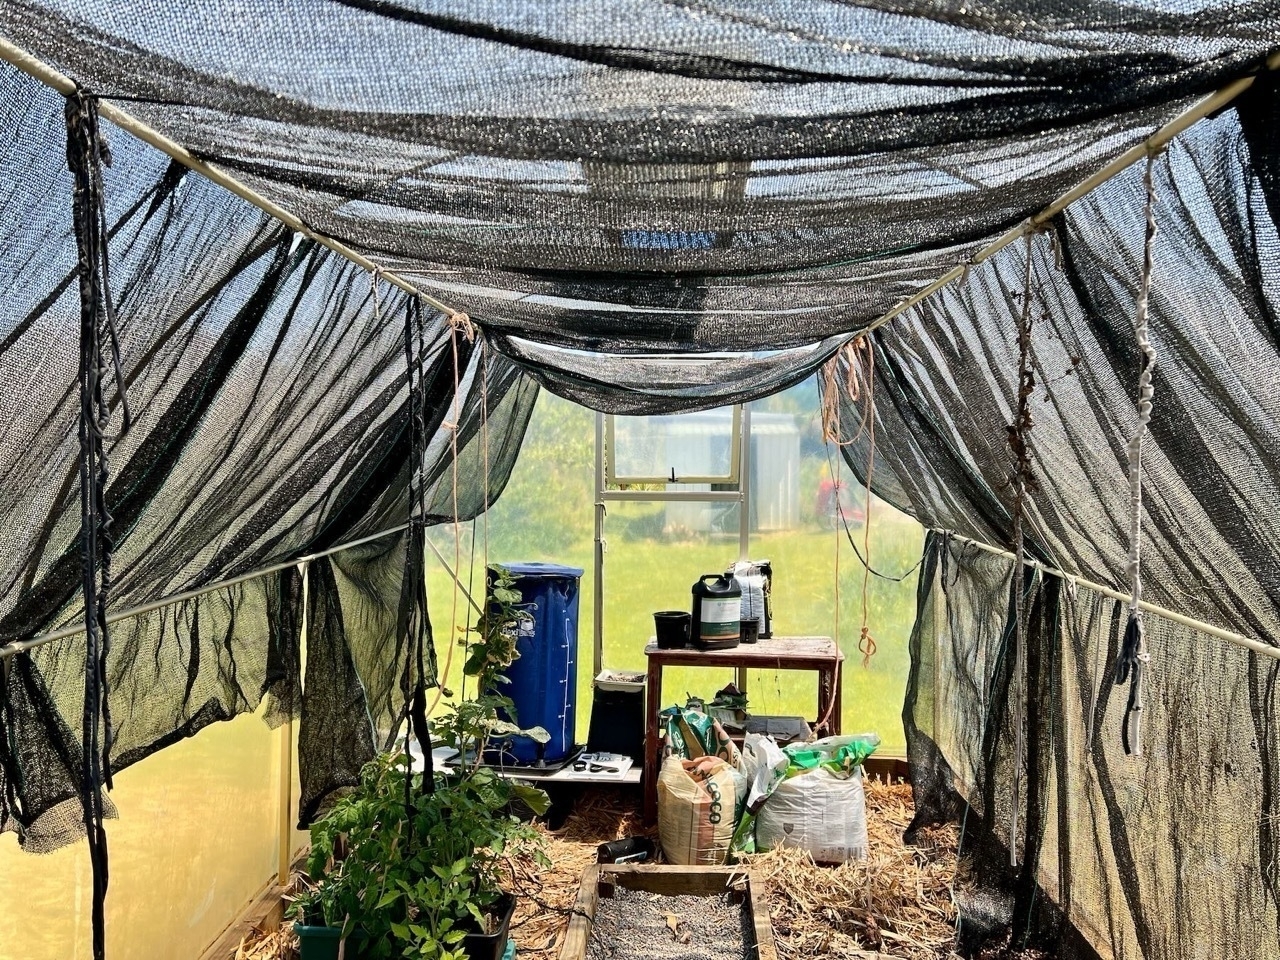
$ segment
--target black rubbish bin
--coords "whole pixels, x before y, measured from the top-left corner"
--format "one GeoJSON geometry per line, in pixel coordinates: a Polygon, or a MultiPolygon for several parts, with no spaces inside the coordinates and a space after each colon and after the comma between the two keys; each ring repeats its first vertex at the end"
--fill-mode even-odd
{"type": "Polygon", "coordinates": [[[645,686],[643,675],[605,671],[595,678],[587,748],[588,752],[618,754],[632,757],[636,764],[642,764],[644,755],[644,694],[645,686]]]}

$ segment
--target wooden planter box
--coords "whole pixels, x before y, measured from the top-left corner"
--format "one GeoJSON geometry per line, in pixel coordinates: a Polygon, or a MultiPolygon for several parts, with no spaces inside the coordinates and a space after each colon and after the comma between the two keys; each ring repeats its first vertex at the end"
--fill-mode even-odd
{"type": "Polygon", "coordinates": [[[590,865],[583,873],[580,890],[560,955],[560,960],[585,960],[598,899],[610,896],[615,886],[664,895],[711,896],[730,891],[736,903],[739,897],[755,935],[755,960],[778,960],[767,908],[751,871],[732,867],[635,865],[631,864],[590,865]]]}

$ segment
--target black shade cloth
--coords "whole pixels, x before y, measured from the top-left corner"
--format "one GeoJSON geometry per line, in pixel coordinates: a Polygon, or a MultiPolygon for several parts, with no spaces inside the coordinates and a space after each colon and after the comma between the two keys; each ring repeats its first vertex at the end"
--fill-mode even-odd
{"type": "Polygon", "coordinates": [[[852,332],[1069,188],[1207,92],[1257,67],[1275,45],[1280,13],[1274,1],[1202,4],[1171,0],[1141,7],[1113,2],[714,2],[667,4],[620,0],[587,8],[566,2],[361,0],[219,1],[194,10],[125,4],[16,0],[0,9],[0,33],[293,211],[314,229],[344,240],[503,334],[608,353],[782,349],[852,332]]]}
{"type": "MultiPolygon", "coordinates": [[[[792,385],[879,316],[1218,87],[1259,70],[1280,36],[1280,2],[817,1],[544,3],[389,0],[225,0],[199,5],[13,0],[0,6],[0,34],[294,212],[476,319],[483,332],[474,343],[432,317],[422,353],[427,521],[454,514],[451,438],[458,430],[458,516],[484,509],[480,395],[491,409],[488,497],[502,492],[540,384],[600,410],[652,413],[742,401],[792,385]]],[[[969,931],[1011,921],[1018,940],[1121,957],[1275,956],[1278,894],[1277,662],[1151,618],[1150,751],[1140,763],[1121,757],[1111,671],[1122,625],[1117,604],[1032,576],[1028,604],[1025,779],[1019,833],[1010,837],[1012,748],[1009,565],[934,536],[927,551],[906,716],[921,822],[959,812],[978,867],[979,894],[963,906],[969,931]],[[1011,846],[1023,867],[998,868],[1011,846]]],[[[396,528],[408,519],[411,448],[402,337],[407,297],[108,126],[107,223],[124,370],[136,426],[113,442],[110,499],[121,536],[112,605],[123,609],[396,528]]],[[[876,491],[933,526],[1007,545],[1012,504],[1005,428],[1012,418],[1023,266],[1032,257],[1035,491],[1026,521],[1031,554],[1104,583],[1123,583],[1128,494],[1123,469],[1139,361],[1131,330],[1143,225],[1141,170],[1133,169],[1072,206],[1027,247],[1017,244],[876,332],[876,491]]],[[[1148,599],[1273,644],[1280,631],[1277,278],[1280,274],[1280,98],[1269,74],[1236,104],[1185,133],[1155,165],[1160,224],[1150,322],[1160,360],[1145,472],[1143,547],[1148,599]]],[[[318,810],[397,726],[405,538],[400,534],[314,561],[309,576],[308,684],[299,676],[302,581],[292,569],[239,583],[118,625],[109,668],[123,764],[272,697],[268,719],[301,715],[304,815],[318,810]]],[[[6,66],[1,70],[0,253],[0,641],[29,637],[77,619],[73,322],[78,308],[60,98],[6,66]]],[[[6,661],[0,704],[0,830],[22,829],[29,849],[48,849],[73,836],[80,650],[74,636],[6,661]]],[[[870,454],[864,437],[843,452],[860,473],[870,454]]]]}
{"type": "Polygon", "coordinates": [[[986,933],[1003,936],[1012,924],[1013,947],[1038,947],[1056,958],[1137,957],[1159,960],[1185,959],[1190,945],[1203,957],[1263,960],[1280,952],[1280,918],[1277,913],[1277,787],[1280,783],[1276,689],[1280,664],[1189,628],[1149,615],[1145,624],[1152,662],[1144,722],[1145,756],[1126,757],[1120,744],[1126,691],[1114,683],[1115,658],[1126,621],[1123,603],[1051,577],[1028,577],[1027,730],[1017,836],[1012,838],[1016,645],[1013,641],[1011,562],[937,533],[927,539],[904,720],[911,755],[917,826],[950,818],[962,823],[961,854],[972,859],[976,884],[957,898],[967,941],[977,944],[986,933]],[[1009,866],[1009,846],[1018,851],[1018,867],[1009,866]]]}
{"type": "MultiPolygon", "coordinates": [[[[407,296],[381,281],[375,303],[369,274],[309,241],[296,239],[253,208],[104,123],[115,162],[106,172],[113,289],[134,426],[112,442],[109,493],[117,530],[111,610],[125,610],[403,525],[408,516],[405,366],[402,329],[407,296]]],[[[6,278],[0,336],[0,642],[25,639],[81,619],[78,492],[75,461],[78,304],[67,170],[57,146],[64,139],[61,98],[8,67],[0,69],[0,108],[9,131],[0,171],[0,267],[6,278]]],[[[269,719],[298,715],[297,644],[302,586],[289,572],[252,580],[116,623],[108,668],[118,770],[218,720],[257,709],[266,690],[275,695],[269,719]]],[[[5,661],[5,749],[0,752],[0,830],[19,829],[28,849],[49,849],[83,832],[66,803],[78,778],[78,724],[83,682],[82,637],[74,635],[5,661]]],[[[537,385],[509,361],[460,337],[457,367],[448,324],[436,316],[428,326],[423,397],[427,443],[422,471],[429,523],[453,515],[451,423],[458,423],[459,516],[482,512],[485,496],[481,392],[489,408],[489,498],[501,494],[537,395],[537,385]]],[[[342,584],[330,619],[359,667],[368,737],[386,737],[400,709],[394,627],[405,548],[403,534],[373,542],[383,561],[361,561],[362,553],[332,563],[360,566],[342,584]]]]}
{"type": "MultiPolygon", "coordinates": [[[[1115,684],[1116,658],[1128,619],[1122,603],[1029,570],[1024,790],[1014,801],[1016,666],[1010,561],[935,533],[927,544],[904,716],[920,825],[959,816],[977,871],[977,894],[958,901],[972,943],[1012,926],[1015,945],[1039,946],[1057,957],[1185,957],[1191,943],[1205,958],[1264,958],[1280,952],[1278,829],[1280,818],[1280,662],[1152,614],[1144,618],[1149,649],[1141,758],[1125,757],[1121,733],[1128,690],[1115,684]],[[1015,805],[1020,829],[1009,835],[1015,805]]],[[[1276,225],[1277,93],[1268,76],[1231,109],[1187,132],[1154,165],[1158,224],[1150,320],[1157,360],[1153,418],[1143,450],[1142,568],[1145,600],[1275,646],[1280,631],[1280,527],[1276,522],[1280,331],[1276,323],[1280,248],[1276,225]]],[[[1125,448],[1134,425],[1139,356],[1132,328],[1144,230],[1142,170],[1135,167],[1073,206],[1032,243],[1033,469],[1038,488],[1028,498],[1027,533],[1030,556],[1125,592],[1129,498],[1125,448]]],[[[875,333],[876,491],[933,526],[999,546],[1010,546],[1013,461],[1004,430],[1014,417],[1026,246],[1020,243],[875,333]]],[[[855,473],[866,476],[869,435],[843,450],[855,473]]],[[[861,406],[845,400],[841,419],[854,423],[861,406]]]]}

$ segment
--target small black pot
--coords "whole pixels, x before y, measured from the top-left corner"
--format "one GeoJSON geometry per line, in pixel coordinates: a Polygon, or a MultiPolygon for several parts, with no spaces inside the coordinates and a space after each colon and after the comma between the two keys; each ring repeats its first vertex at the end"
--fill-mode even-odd
{"type": "Polygon", "coordinates": [[[685,647],[689,641],[691,624],[691,615],[683,611],[661,611],[654,614],[655,622],[655,631],[657,646],[661,649],[676,649],[685,647]]]}
{"type": "Polygon", "coordinates": [[[492,934],[468,933],[463,942],[463,949],[469,960],[501,960],[505,951],[509,933],[509,929],[516,903],[515,899],[512,895],[504,893],[497,900],[493,909],[494,915],[500,919],[498,929],[492,934]]]}

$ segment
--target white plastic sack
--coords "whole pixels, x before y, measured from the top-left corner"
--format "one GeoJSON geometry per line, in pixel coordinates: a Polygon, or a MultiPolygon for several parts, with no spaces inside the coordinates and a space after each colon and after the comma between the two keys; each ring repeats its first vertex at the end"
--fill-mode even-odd
{"type": "Polygon", "coordinates": [[[761,806],[785,776],[789,761],[787,756],[772,738],[753,733],[746,736],[740,756],[739,769],[746,781],[745,813],[752,814],[757,813],[761,806]]]}
{"type": "Polygon", "coordinates": [[[839,863],[851,859],[864,859],[867,855],[867,834],[865,800],[860,766],[845,780],[825,769],[817,768],[783,781],[773,790],[756,817],[755,828],[757,849],[766,851],[778,846],[806,849],[816,862],[839,863]]]}
{"type": "Polygon", "coordinates": [[[725,863],[735,829],[736,783],[742,776],[726,762],[718,757],[704,757],[694,760],[684,760],[669,755],[663,762],[657,786],[659,837],[665,858],[670,864],[719,866],[725,863]]]}

